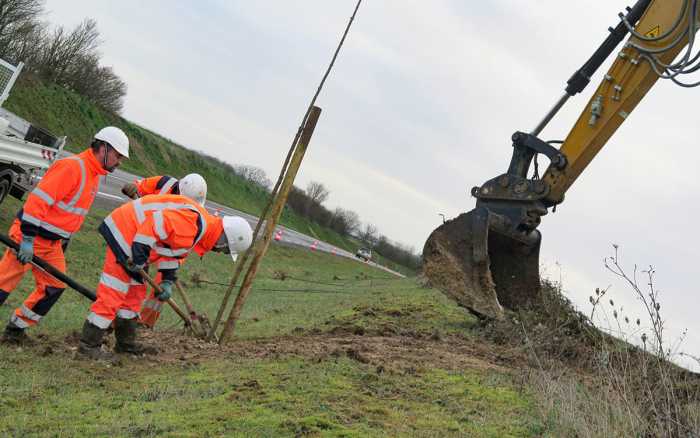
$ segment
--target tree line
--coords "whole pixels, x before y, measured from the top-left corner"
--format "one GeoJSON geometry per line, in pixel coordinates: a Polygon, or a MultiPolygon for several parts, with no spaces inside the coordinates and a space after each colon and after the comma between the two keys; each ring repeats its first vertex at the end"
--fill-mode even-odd
{"type": "Polygon", "coordinates": [[[320,182],[310,181],[305,191],[295,186],[291,190],[286,204],[297,213],[318,224],[332,229],[342,236],[347,237],[353,237],[363,242],[365,246],[372,248],[375,252],[396,263],[415,270],[421,266],[421,257],[415,254],[415,249],[392,241],[387,237],[379,232],[376,226],[370,223],[362,225],[359,216],[356,212],[338,207],[331,211],[323,205],[330,195],[329,190],[320,182]]]}
{"type": "Polygon", "coordinates": [[[101,55],[99,49],[101,42],[96,20],[86,19],[70,30],[60,26],[53,26],[42,19],[44,12],[44,0],[0,0],[0,57],[14,64],[24,61],[26,70],[30,71],[43,81],[56,84],[72,90],[112,113],[120,113],[127,90],[125,82],[118,77],[111,67],[100,65],[101,55]]]}
{"type": "MultiPolygon", "coordinates": [[[[329,211],[323,204],[330,197],[330,191],[320,182],[310,181],[304,190],[295,185],[291,188],[287,201],[286,206],[301,216],[322,226],[331,229],[343,237],[352,237],[361,241],[367,247],[371,248],[377,253],[393,262],[412,269],[417,270],[421,264],[421,256],[417,255],[415,249],[390,240],[387,236],[380,233],[376,226],[370,223],[362,224],[359,216],[356,212],[339,207],[329,211]]],[[[272,183],[263,169],[248,165],[229,165],[213,157],[209,157],[224,166],[230,171],[245,179],[254,185],[268,192],[272,190],[272,183]]]]}

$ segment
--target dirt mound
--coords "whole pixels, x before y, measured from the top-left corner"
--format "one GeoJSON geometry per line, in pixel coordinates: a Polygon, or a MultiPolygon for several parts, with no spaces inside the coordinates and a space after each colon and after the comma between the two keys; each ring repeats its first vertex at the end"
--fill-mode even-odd
{"type": "Polygon", "coordinates": [[[398,335],[390,336],[366,336],[362,334],[332,331],[327,333],[310,332],[302,334],[259,340],[236,340],[224,346],[199,340],[176,332],[165,332],[147,333],[144,337],[144,342],[159,346],[161,353],[152,359],[161,362],[198,362],[206,360],[236,357],[268,359],[276,359],[284,357],[299,357],[318,362],[339,357],[347,357],[361,363],[373,365],[382,370],[392,370],[401,371],[431,367],[450,369],[477,368],[482,369],[503,369],[515,359],[506,350],[494,349],[472,340],[453,336],[440,339],[418,339],[414,337],[398,335]]]}
{"type": "MultiPolygon", "coordinates": [[[[166,331],[143,330],[139,332],[139,341],[158,350],[158,354],[139,358],[122,355],[122,364],[128,364],[130,360],[158,364],[195,364],[212,360],[225,360],[229,358],[274,359],[289,357],[303,358],[316,362],[346,357],[364,364],[375,366],[379,372],[387,371],[415,373],[427,368],[458,369],[490,369],[503,371],[524,360],[523,356],[513,355],[511,350],[484,344],[477,339],[457,336],[442,336],[416,337],[399,334],[381,335],[366,335],[358,332],[354,333],[343,330],[323,332],[317,330],[307,331],[299,329],[292,335],[267,339],[247,340],[235,340],[223,346],[195,338],[178,330],[166,331]]],[[[17,348],[36,350],[46,356],[65,356],[72,357],[78,346],[79,334],[73,331],[62,339],[41,335],[34,336],[32,345],[17,348]]],[[[110,335],[106,341],[106,348],[113,348],[114,340],[110,335]]]]}

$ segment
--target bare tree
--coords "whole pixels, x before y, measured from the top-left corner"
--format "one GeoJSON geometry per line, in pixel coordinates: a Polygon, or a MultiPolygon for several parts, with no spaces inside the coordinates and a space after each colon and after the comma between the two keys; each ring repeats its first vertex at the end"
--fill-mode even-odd
{"type": "Polygon", "coordinates": [[[0,57],[13,63],[24,62],[30,68],[37,64],[37,60],[43,46],[47,33],[48,24],[44,22],[34,21],[27,21],[15,27],[11,40],[5,44],[4,41],[0,41],[0,48],[3,48],[0,52],[0,57]]]}
{"type": "Polygon", "coordinates": [[[345,223],[345,234],[347,235],[355,233],[359,230],[360,226],[360,219],[358,214],[354,211],[337,208],[335,213],[340,213],[345,223]]]}
{"type": "Polygon", "coordinates": [[[62,25],[50,31],[47,23],[38,20],[43,11],[44,0],[0,0],[0,57],[15,63],[22,61],[27,65],[27,70],[34,72],[43,81],[54,83],[73,90],[103,108],[116,113],[121,111],[127,88],[125,83],[114,72],[111,67],[101,66],[98,48],[101,42],[95,20],[86,19],[69,32],[62,25]]]}
{"type": "Polygon", "coordinates": [[[36,68],[41,78],[65,86],[72,86],[70,76],[66,73],[82,58],[91,55],[99,57],[97,50],[100,43],[96,21],[92,19],[86,19],[69,33],[61,26],[56,28],[46,42],[40,55],[36,68]]]}
{"type": "Polygon", "coordinates": [[[259,186],[268,191],[270,190],[271,184],[271,180],[267,176],[265,171],[261,168],[249,165],[235,165],[234,168],[235,173],[247,180],[259,186]]]}
{"type": "Polygon", "coordinates": [[[338,207],[328,215],[328,220],[325,225],[343,236],[349,235],[356,232],[359,227],[359,216],[355,212],[338,207]]]}
{"type": "Polygon", "coordinates": [[[43,10],[43,0],[0,0],[0,56],[12,58],[15,62],[20,60],[15,58],[16,53],[13,52],[15,42],[19,35],[26,34],[28,28],[37,23],[39,17],[43,10]]]}
{"type": "Polygon", "coordinates": [[[126,85],[113,71],[111,67],[99,66],[99,55],[96,53],[90,53],[86,55],[80,55],[76,59],[69,67],[66,72],[68,86],[98,105],[113,112],[118,113],[122,110],[123,98],[126,94],[126,85]]]}
{"type": "Polygon", "coordinates": [[[364,228],[360,231],[359,236],[360,240],[365,241],[368,245],[373,246],[377,243],[378,235],[378,231],[377,227],[370,223],[366,223],[364,228]]]}
{"type": "Polygon", "coordinates": [[[326,187],[320,182],[310,181],[307,186],[306,191],[307,196],[314,202],[319,204],[323,204],[328,198],[330,193],[326,187]]]}
{"type": "Polygon", "coordinates": [[[305,215],[308,216],[311,214],[311,211],[314,206],[321,206],[327,199],[330,193],[321,182],[310,181],[307,186],[306,191],[307,199],[307,203],[305,209],[305,215]]]}

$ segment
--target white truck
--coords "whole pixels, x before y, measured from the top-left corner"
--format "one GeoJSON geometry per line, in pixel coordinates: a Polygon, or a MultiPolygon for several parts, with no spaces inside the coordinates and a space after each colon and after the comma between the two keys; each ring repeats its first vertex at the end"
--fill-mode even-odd
{"type": "Polygon", "coordinates": [[[21,200],[25,193],[31,189],[37,179],[59,156],[65,145],[66,137],[59,138],[4,109],[2,105],[9,96],[10,91],[22,69],[23,64],[13,65],[0,58],[0,204],[8,194],[21,200]]]}

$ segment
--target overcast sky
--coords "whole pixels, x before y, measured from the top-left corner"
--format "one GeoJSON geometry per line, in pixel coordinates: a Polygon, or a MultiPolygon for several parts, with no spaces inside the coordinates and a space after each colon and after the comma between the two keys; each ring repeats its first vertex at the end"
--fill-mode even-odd
{"type": "MultiPolygon", "coordinates": [[[[530,131],[560,96],[570,75],[584,62],[606,35],[606,27],[617,24],[617,14],[633,0],[539,0],[443,1],[365,0],[317,104],[324,109],[296,183],[303,188],[310,179],[322,182],[332,192],[326,206],[352,209],[391,239],[421,249],[428,234],[442,222],[438,213],[453,217],[475,206],[468,189],[506,171],[511,155],[510,134],[516,130],[530,131]]],[[[259,166],[274,178],[355,5],[355,0],[253,1],[165,1],[47,0],[48,21],[70,27],[87,17],[96,19],[103,39],[103,59],[129,84],[124,116],[188,147],[228,161],[259,166]]],[[[675,340],[686,327],[689,332],[682,349],[700,356],[700,326],[696,263],[700,259],[699,238],[697,231],[700,148],[700,130],[696,110],[700,89],[683,89],[665,81],[655,87],[570,190],[555,214],[543,217],[542,263],[547,275],[562,282],[568,296],[588,314],[588,298],[596,287],[611,287],[608,292],[632,319],[645,317],[631,290],[604,269],[603,260],[618,243],[625,268],[654,266],[670,340],[675,340]]],[[[547,139],[563,139],[586,103],[602,73],[603,68],[586,91],[572,100],[541,136],[547,139]]]]}

